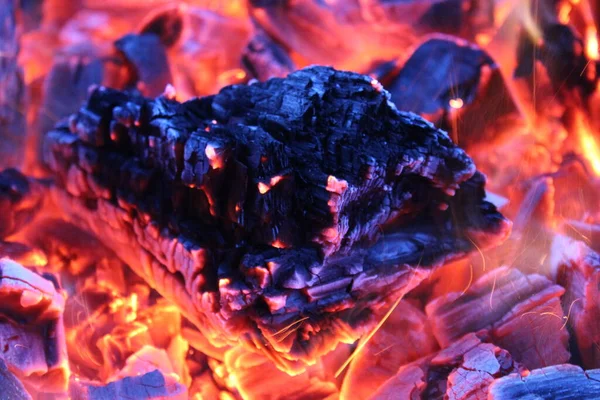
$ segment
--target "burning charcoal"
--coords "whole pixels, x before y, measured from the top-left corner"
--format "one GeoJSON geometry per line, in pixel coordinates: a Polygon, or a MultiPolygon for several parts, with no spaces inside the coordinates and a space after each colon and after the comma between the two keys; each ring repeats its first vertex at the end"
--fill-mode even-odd
{"type": "Polygon", "coordinates": [[[80,112],[71,118],[71,131],[59,126],[46,136],[45,159],[59,186],[51,193],[71,222],[96,234],[100,240],[168,299],[172,299],[215,345],[221,346],[253,331],[250,341],[279,362],[301,368],[295,361],[313,361],[316,356],[332,349],[340,340],[349,341],[371,325],[373,312],[416,285],[434,266],[469,253],[476,246],[485,248],[504,239],[511,225],[485,200],[484,179],[464,152],[456,147],[445,134],[413,114],[398,112],[389,102],[389,96],[365,76],[317,66],[292,74],[288,78],[226,88],[217,95],[180,104],[167,96],[149,100],[102,88],[95,91],[80,112]],[[292,328],[283,339],[273,337],[292,328]]]}
{"type": "Polygon", "coordinates": [[[23,228],[32,218],[42,203],[42,186],[38,183],[26,177],[16,170],[9,169],[0,172],[0,238],[6,237],[18,230],[23,228]]]}
{"type": "Polygon", "coordinates": [[[17,262],[22,265],[28,267],[42,267],[47,265],[48,260],[44,252],[39,249],[30,247],[22,243],[14,242],[0,242],[0,259],[5,257],[17,262]]]}
{"type": "Polygon", "coordinates": [[[449,347],[435,354],[400,367],[397,373],[376,391],[370,398],[371,400],[420,398],[429,399],[448,399],[452,400],[485,399],[488,388],[496,379],[521,370],[519,365],[507,351],[487,342],[485,333],[475,334],[471,333],[456,341],[449,347]]]}
{"type": "Polygon", "coordinates": [[[60,393],[66,390],[69,377],[63,321],[64,297],[57,289],[53,282],[7,259],[1,259],[0,264],[0,296],[3,306],[0,312],[0,348],[4,349],[1,356],[9,368],[28,388],[47,393],[60,393]]]}
{"type": "MultiPolygon", "coordinates": [[[[100,57],[99,50],[88,43],[88,44],[74,48],[65,49],[63,53],[54,58],[54,62],[44,80],[42,102],[39,110],[38,121],[38,128],[41,135],[54,126],[56,122],[76,112],[87,96],[89,86],[102,84],[104,67],[100,57]]],[[[41,147],[41,139],[37,142],[41,147]]]]}
{"type": "Polygon", "coordinates": [[[524,118],[518,109],[499,69],[488,54],[476,46],[449,36],[435,35],[420,45],[408,59],[401,68],[389,68],[380,78],[385,87],[389,89],[392,95],[392,99],[399,109],[414,112],[436,121],[443,129],[447,129],[452,133],[460,145],[471,147],[481,143],[489,149],[489,142],[497,140],[503,135],[514,134],[516,129],[525,129],[524,118]]]}
{"type": "Polygon", "coordinates": [[[130,77],[129,84],[140,89],[143,95],[152,97],[157,96],[162,93],[167,84],[171,83],[171,77],[166,52],[158,36],[151,34],[143,34],[139,35],[129,34],[116,41],[115,46],[127,63],[130,77]]]}
{"type": "MultiPolygon", "coordinates": [[[[79,8],[77,4],[80,0],[74,0],[68,3],[76,8],[69,11],[74,14],[66,20],[60,31],[59,36],[62,43],[69,45],[75,45],[88,44],[91,42],[96,45],[101,45],[110,43],[125,35],[133,30],[137,21],[132,19],[130,15],[124,15],[120,13],[112,11],[103,7],[99,9],[79,8]]],[[[45,0],[47,4],[60,2],[62,0],[45,0]]],[[[62,7],[55,4],[54,8],[68,10],[68,7],[62,7]]]]}
{"type": "Polygon", "coordinates": [[[118,282],[123,279],[122,265],[116,265],[113,260],[120,264],[114,253],[102,245],[100,241],[91,234],[61,220],[54,218],[36,220],[35,224],[24,231],[22,235],[26,238],[27,243],[36,248],[42,250],[49,260],[48,265],[45,270],[61,274],[64,283],[65,278],[79,276],[94,268],[97,275],[103,273],[103,267],[107,264],[111,264],[110,276],[105,276],[106,279],[99,279],[98,285],[113,286],[110,288],[121,292],[120,288],[124,288],[123,284],[118,282]]]}
{"type": "Polygon", "coordinates": [[[592,370],[584,371],[579,366],[564,364],[533,370],[528,375],[513,374],[496,380],[489,389],[488,399],[493,400],[524,399],[535,399],[550,398],[558,400],[579,399],[595,399],[600,397],[600,370],[592,370]]]}
{"type": "Polygon", "coordinates": [[[386,87],[390,90],[393,101],[399,109],[420,114],[435,114],[468,105],[474,101],[480,83],[483,67],[497,68],[489,55],[474,45],[469,45],[449,37],[434,37],[421,44],[404,65],[391,84],[386,87]]]}
{"type": "Polygon", "coordinates": [[[188,399],[186,388],[172,379],[163,375],[158,369],[143,375],[131,377],[126,377],[120,380],[103,385],[98,383],[76,380],[72,382],[69,390],[70,398],[74,400],[102,400],[125,399],[137,400],[156,399],[163,399],[184,400],[188,399]]]}
{"type": "Polygon", "coordinates": [[[249,39],[251,27],[247,19],[222,15],[208,9],[182,4],[160,8],[148,16],[142,23],[141,32],[147,34],[151,33],[157,35],[168,49],[168,57],[175,86],[178,90],[178,98],[190,98],[195,96],[211,94],[222,87],[221,82],[234,72],[233,75],[244,72],[240,70],[240,56],[249,39]]]}
{"type": "Polygon", "coordinates": [[[596,368],[600,366],[600,350],[598,346],[600,338],[600,327],[598,323],[600,316],[600,297],[599,293],[600,271],[600,256],[583,243],[564,236],[556,236],[551,249],[549,262],[552,274],[558,283],[566,288],[565,294],[563,298],[563,309],[568,318],[568,324],[574,335],[577,350],[576,355],[581,359],[581,363],[584,368],[596,368]]]}
{"type": "Polygon", "coordinates": [[[558,96],[563,97],[566,89],[576,89],[584,99],[588,97],[595,91],[599,76],[594,71],[600,71],[600,66],[597,61],[586,58],[584,42],[574,30],[572,26],[553,23],[549,23],[543,27],[542,34],[543,44],[539,45],[532,42],[531,35],[522,32],[518,56],[518,65],[514,75],[518,77],[526,77],[530,78],[534,75],[533,70],[535,65],[534,61],[539,59],[544,66],[558,96]],[[597,63],[596,68],[590,68],[589,63],[597,63]]]}
{"type": "Polygon", "coordinates": [[[242,55],[242,63],[250,76],[262,81],[275,77],[285,77],[296,69],[295,64],[284,47],[274,41],[265,32],[258,32],[248,44],[242,55]]]}
{"type": "Polygon", "coordinates": [[[1,164],[2,168],[21,166],[25,140],[25,91],[22,73],[17,61],[19,50],[18,35],[16,17],[16,2],[12,0],[1,0],[0,5],[0,53],[2,60],[0,64],[0,146],[1,164]]]}
{"type": "Polygon", "coordinates": [[[337,0],[325,2],[317,0],[301,0],[299,1],[264,1],[252,2],[250,9],[253,18],[264,31],[278,42],[286,44],[289,49],[303,58],[306,64],[334,65],[338,68],[364,71],[364,67],[381,58],[399,56],[418,39],[413,25],[418,17],[411,15],[410,11],[421,11],[432,2],[414,1],[389,2],[355,1],[351,2],[337,0]],[[396,8],[395,19],[388,19],[385,13],[379,12],[378,7],[381,3],[382,7],[396,8]],[[380,3],[375,6],[371,3],[380,3]]]}
{"type": "Polygon", "coordinates": [[[74,345],[69,348],[69,357],[77,372],[83,376],[108,380],[122,370],[130,371],[127,365],[141,357],[133,355],[148,347],[164,353],[171,347],[174,355],[177,344],[173,342],[180,332],[181,318],[179,311],[173,306],[161,301],[149,308],[135,292],[125,298],[108,294],[101,298],[96,293],[96,299],[101,301],[98,307],[87,299],[95,300],[91,293],[86,292],[87,297],[80,295],[67,301],[68,331],[68,342],[74,345]],[[79,309],[82,302],[84,306],[90,304],[91,309],[79,309]]]}
{"type": "Polygon", "coordinates": [[[404,365],[437,350],[437,343],[433,336],[425,314],[407,301],[401,301],[382,327],[377,332],[373,337],[368,340],[367,344],[354,359],[350,365],[343,383],[341,394],[341,398],[350,398],[358,400],[368,398],[388,379],[395,375],[399,368],[404,365]]]}
{"type": "Polygon", "coordinates": [[[564,293],[564,289],[542,276],[536,274],[526,275],[514,269],[500,268],[486,274],[476,282],[464,293],[452,293],[434,300],[426,306],[426,311],[431,321],[433,333],[442,347],[446,347],[468,332],[475,332],[481,329],[489,329],[492,342],[508,350],[515,359],[529,368],[534,368],[563,363],[569,360],[570,355],[567,349],[568,333],[564,326],[564,316],[560,302],[560,296],[564,293]]]}
{"type": "Polygon", "coordinates": [[[0,358],[0,386],[2,389],[2,396],[7,399],[14,400],[31,400],[32,398],[30,394],[26,391],[22,383],[9,371],[5,362],[0,358]]]}

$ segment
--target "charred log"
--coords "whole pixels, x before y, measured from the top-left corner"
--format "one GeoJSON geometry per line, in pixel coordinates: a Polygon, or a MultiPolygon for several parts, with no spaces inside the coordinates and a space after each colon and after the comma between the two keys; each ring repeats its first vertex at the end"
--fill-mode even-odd
{"type": "Polygon", "coordinates": [[[230,86],[217,95],[180,104],[166,97],[149,100],[102,88],[95,91],[80,112],[71,118],[70,127],[60,125],[46,136],[45,160],[63,191],[54,191],[57,201],[74,222],[92,231],[162,294],[180,303],[187,316],[215,342],[233,340],[244,337],[273,356],[309,361],[332,348],[338,340],[350,340],[367,327],[372,311],[385,304],[389,295],[402,295],[426,275],[429,268],[472,251],[474,243],[483,248],[505,237],[510,225],[484,198],[484,180],[466,154],[452,144],[445,134],[414,115],[398,112],[389,102],[389,96],[367,77],[315,66],[283,78],[247,86],[230,86]],[[305,321],[283,339],[273,337],[280,329],[301,319],[305,321]]]}

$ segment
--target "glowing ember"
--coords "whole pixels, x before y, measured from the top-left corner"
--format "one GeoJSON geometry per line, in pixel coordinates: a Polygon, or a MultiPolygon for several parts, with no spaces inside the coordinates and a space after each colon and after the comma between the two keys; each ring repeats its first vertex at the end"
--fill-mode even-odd
{"type": "Polygon", "coordinates": [[[276,248],[281,249],[287,248],[287,245],[281,241],[279,240],[275,240],[275,241],[271,243],[271,247],[272,246],[276,248]]]}
{"type": "Polygon", "coordinates": [[[261,194],[265,194],[270,190],[270,186],[269,185],[262,182],[259,182],[257,185],[259,193],[261,194]]]}
{"type": "Polygon", "coordinates": [[[464,103],[462,99],[458,98],[454,99],[450,99],[449,102],[450,107],[454,109],[461,109],[464,105],[464,103]]]}
{"type": "Polygon", "coordinates": [[[217,153],[215,147],[209,144],[208,144],[205,149],[205,154],[209,161],[211,168],[216,169],[222,168],[223,164],[221,159],[217,153]]]}

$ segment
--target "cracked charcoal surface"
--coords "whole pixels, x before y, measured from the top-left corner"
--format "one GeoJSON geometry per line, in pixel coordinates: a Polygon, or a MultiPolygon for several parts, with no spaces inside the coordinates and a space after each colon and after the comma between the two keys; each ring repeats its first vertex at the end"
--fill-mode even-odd
{"type": "Polygon", "coordinates": [[[515,269],[500,268],[488,273],[472,284],[465,293],[454,292],[438,298],[427,305],[426,310],[432,326],[433,333],[441,346],[448,346],[465,334],[483,329],[488,329],[493,342],[509,351],[515,359],[531,369],[567,362],[571,356],[568,350],[568,333],[563,327],[563,314],[559,298],[564,294],[564,288],[554,284],[547,278],[537,274],[526,275],[515,269]],[[532,330],[532,326],[538,327],[532,330]]]}
{"type": "Polygon", "coordinates": [[[564,364],[533,370],[528,376],[522,377],[517,374],[512,374],[496,381],[490,386],[488,399],[494,400],[515,399],[553,399],[557,400],[580,399],[596,399],[600,397],[600,369],[584,371],[579,366],[564,364]]]}
{"type": "Polygon", "coordinates": [[[419,398],[435,400],[440,399],[458,400],[477,399],[487,399],[488,386],[498,378],[521,371],[522,367],[511,357],[510,353],[490,342],[485,330],[476,334],[471,333],[461,338],[448,347],[436,353],[400,367],[396,375],[386,381],[369,399],[378,400],[401,398],[419,398]]]}
{"type": "Polygon", "coordinates": [[[597,344],[600,339],[600,327],[597,322],[600,316],[600,298],[599,294],[600,270],[600,255],[588,247],[585,243],[562,236],[555,236],[549,258],[551,271],[557,282],[565,288],[565,294],[562,301],[564,313],[569,316],[568,325],[573,335],[574,344],[573,351],[584,368],[600,368],[600,353],[597,344]]]}
{"type": "Polygon", "coordinates": [[[309,361],[329,350],[340,340],[349,341],[369,327],[372,311],[386,304],[389,295],[400,295],[416,285],[435,266],[473,251],[473,242],[482,248],[504,239],[511,225],[484,199],[484,177],[476,171],[473,161],[443,133],[413,114],[398,112],[389,101],[389,95],[365,76],[324,67],[311,67],[265,83],[227,87],[216,95],[181,103],[162,97],[150,100],[103,88],[96,90],[78,113],[46,135],[44,159],[60,188],[52,193],[71,221],[93,232],[167,298],[177,301],[186,314],[215,345],[240,340],[260,349],[288,368],[298,360],[309,361]],[[281,339],[272,335],[280,329],[305,317],[302,324],[281,339]]]}

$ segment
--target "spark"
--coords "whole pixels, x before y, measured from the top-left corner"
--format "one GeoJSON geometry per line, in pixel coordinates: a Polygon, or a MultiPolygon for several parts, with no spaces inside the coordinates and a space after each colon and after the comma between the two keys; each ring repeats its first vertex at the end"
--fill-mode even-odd
{"type": "Polygon", "coordinates": [[[492,289],[490,295],[490,302],[489,300],[490,305],[490,309],[493,310],[493,295],[495,290],[497,277],[498,273],[497,271],[494,275],[494,279],[492,289]]]}
{"type": "Polygon", "coordinates": [[[561,326],[561,330],[565,328],[570,318],[571,313],[572,309],[573,306],[576,302],[582,300],[579,298],[575,300],[571,303],[571,304],[568,311],[567,316],[564,317],[565,321],[563,325],[561,326]]]}
{"type": "Polygon", "coordinates": [[[377,356],[388,350],[396,345],[397,345],[397,343],[393,343],[395,344],[392,344],[388,346],[376,353],[373,355],[377,356]]]}
{"type": "Polygon", "coordinates": [[[471,286],[473,279],[473,265],[474,264],[470,263],[470,276],[468,284],[462,292],[460,296],[463,296],[468,290],[471,286]]]}
{"type": "Polygon", "coordinates": [[[375,334],[383,325],[399,304],[403,297],[404,296],[400,296],[395,302],[392,306],[373,330],[367,335],[363,341],[361,341],[356,349],[353,353],[342,365],[336,372],[334,376],[338,378],[339,376],[356,356],[358,355],[370,340],[375,334]]]}
{"type": "Polygon", "coordinates": [[[486,271],[486,261],[485,256],[483,252],[477,244],[468,236],[467,237],[468,239],[473,245],[477,250],[481,256],[482,262],[483,271],[486,271]]]}
{"type": "Polygon", "coordinates": [[[300,319],[290,324],[278,331],[273,334],[272,337],[274,337],[283,333],[284,333],[291,328],[296,325],[308,319],[309,317],[307,316],[305,317],[300,319]]]}

